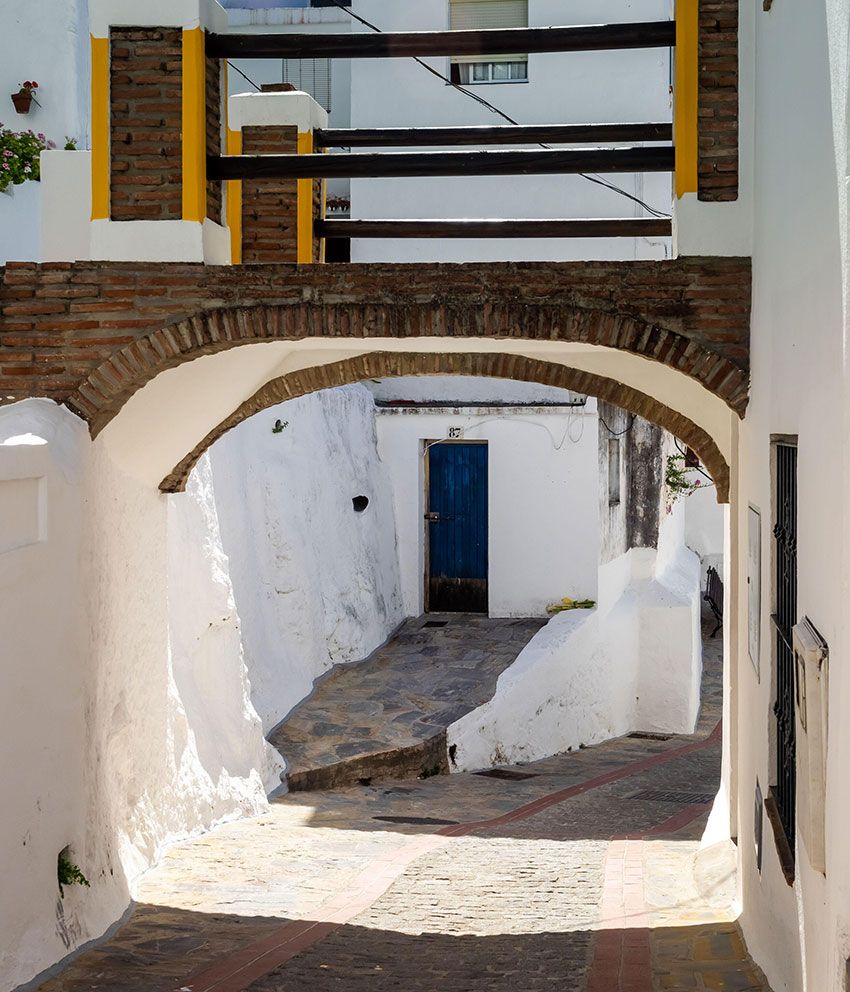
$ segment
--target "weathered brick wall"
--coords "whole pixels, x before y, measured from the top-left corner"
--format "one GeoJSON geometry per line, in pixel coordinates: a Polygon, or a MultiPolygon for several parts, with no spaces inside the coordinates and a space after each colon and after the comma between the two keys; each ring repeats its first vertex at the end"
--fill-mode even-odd
{"type": "Polygon", "coordinates": [[[110,138],[111,144],[110,215],[113,220],[155,220],[178,219],[182,218],[182,33],[178,28],[114,28],[111,32],[110,95],[110,138]]]}
{"type": "MultiPolygon", "coordinates": [[[[222,95],[221,80],[222,64],[220,60],[207,56],[205,70],[206,124],[206,150],[208,155],[220,155],[222,150],[222,95]]],[[[223,182],[207,181],[207,216],[216,223],[222,224],[223,182]]]]}
{"type": "Polygon", "coordinates": [[[110,415],[139,387],[160,371],[193,357],[246,341],[319,336],[351,338],[440,336],[585,341],[643,355],[690,374],[741,413],[747,402],[751,271],[748,258],[688,258],[664,261],[606,262],[295,266],[280,264],[224,267],[185,263],[9,263],[0,281],[0,403],[40,395],[66,402],[88,419],[110,415]]]}
{"type": "MultiPolygon", "coordinates": [[[[243,180],[242,189],[242,263],[292,263],[297,261],[297,181],[293,179],[273,180],[243,180]]],[[[243,154],[295,154],[297,150],[297,128],[293,126],[248,126],[242,130],[243,154]]]]}
{"type": "Polygon", "coordinates": [[[699,0],[699,72],[698,105],[699,122],[698,199],[705,201],[732,201],[738,198],[739,169],[738,78],[738,0],[699,0]]]}

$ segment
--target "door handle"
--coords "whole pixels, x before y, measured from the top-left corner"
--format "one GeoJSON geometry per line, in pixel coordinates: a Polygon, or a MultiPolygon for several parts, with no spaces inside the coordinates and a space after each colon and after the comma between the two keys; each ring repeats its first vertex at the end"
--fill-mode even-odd
{"type": "Polygon", "coordinates": [[[439,512],[426,512],[424,515],[425,520],[432,522],[437,522],[441,520],[439,512]]]}

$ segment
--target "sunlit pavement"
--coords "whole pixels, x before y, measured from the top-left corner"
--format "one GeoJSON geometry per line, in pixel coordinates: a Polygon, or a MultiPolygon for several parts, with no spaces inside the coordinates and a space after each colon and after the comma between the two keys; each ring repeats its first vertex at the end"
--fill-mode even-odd
{"type": "Polygon", "coordinates": [[[277,801],[263,818],[229,824],[175,848],[141,882],[136,913],[112,940],[85,954],[41,988],[53,992],[123,989],[150,992],[185,989],[194,992],[329,992],[333,990],[530,990],[558,988],[572,992],[646,992],[704,990],[766,992],[768,985],[748,956],[735,919],[734,849],[729,845],[699,845],[719,776],[720,638],[706,643],[703,709],[696,736],[656,740],[625,738],[514,769],[517,778],[460,775],[294,795],[277,801]]]}

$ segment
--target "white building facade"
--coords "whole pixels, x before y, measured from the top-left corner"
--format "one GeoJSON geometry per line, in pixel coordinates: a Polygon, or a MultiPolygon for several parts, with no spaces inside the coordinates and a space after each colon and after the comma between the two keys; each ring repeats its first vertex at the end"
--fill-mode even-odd
{"type": "MultiPolygon", "coordinates": [[[[351,64],[351,121],[353,127],[412,127],[506,124],[509,118],[521,124],[670,122],[671,53],[661,49],[640,51],[518,55],[484,60],[434,58],[422,60],[440,75],[456,81],[503,112],[507,118],[488,109],[410,59],[357,60],[351,64]]],[[[351,182],[351,216],[356,219],[443,218],[622,218],[650,216],[637,202],[580,176],[564,176],[356,179],[351,182]]],[[[385,31],[435,31],[467,27],[578,25],[666,19],[670,16],[670,0],[406,0],[389,4],[380,0],[355,0],[351,11],[385,31]]],[[[352,261],[432,261],[659,258],[670,255],[669,239],[516,239],[508,240],[353,240],[352,261]]],[[[669,216],[670,174],[604,176],[604,180],[669,216]]],[[[364,32],[371,30],[355,20],[351,31],[364,32]]]]}
{"type": "Polygon", "coordinates": [[[486,530],[488,614],[494,617],[547,616],[547,608],[566,597],[596,600],[599,548],[596,401],[560,390],[504,381],[426,377],[369,383],[377,404],[376,423],[379,452],[389,474],[395,508],[403,601],[406,615],[416,617],[426,609],[429,531],[428,510],[429,455],[435,445],[472,444],[487,446],[487,522],[486,530]]]}

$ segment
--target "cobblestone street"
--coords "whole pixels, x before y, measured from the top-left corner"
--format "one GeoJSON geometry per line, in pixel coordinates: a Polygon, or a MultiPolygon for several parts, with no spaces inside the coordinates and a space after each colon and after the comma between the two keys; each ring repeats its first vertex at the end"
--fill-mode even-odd
{"type": "Polygon", "coordinates": [[[454,992],[560,989],[570,992],[770,992],[745,949],[736,920],[733,847],[699,845],[719,776],[720,640],[706,642],[703,712],[695,736],[664,739],[629,737],[509,770],[510,776],[458,775],[286,796],[265,817],[228,824],[174,848],[140,884],[136,913],[114,938],[78,958],[62,974],[42,986],[42,992],[179,992],[305,992],[411,990],[454,992]]]}

